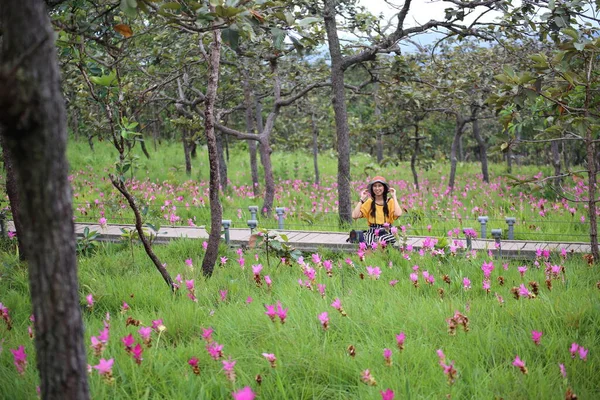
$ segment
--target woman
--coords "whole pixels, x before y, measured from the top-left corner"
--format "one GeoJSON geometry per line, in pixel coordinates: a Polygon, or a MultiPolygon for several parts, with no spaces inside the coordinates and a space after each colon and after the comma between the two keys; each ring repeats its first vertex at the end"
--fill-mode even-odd
{"type": "Polygon", "coordinates": [[[394,235],[389,232],[389,228],[395,219],[402,215],[402,210],[398,202],[395,188],[390,188],[385,178],[376,175],[368,185],[368,189],[364,190],[360,193],[360,199],[352,213],[353,219],[366,218],[369,225],[369,229],[364,234],[366,244],[370,245],[375,242],[384,242],[387,244],[394,244],[396,241],[394,235]],[[392,198],[387,198],[389,194],[392,198]]]}

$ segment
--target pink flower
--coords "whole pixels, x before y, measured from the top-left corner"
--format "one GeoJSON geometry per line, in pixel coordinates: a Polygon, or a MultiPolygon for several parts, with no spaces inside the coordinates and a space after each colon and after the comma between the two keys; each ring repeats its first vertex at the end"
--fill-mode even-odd
{"type": "Polygon", "coordinates": [[[404,349],[404,345],[405,339],[406,337],[404,332],[400,332],[396,337],[397,345],[400,350],[402,350],[404,349]]]}
{"type": "Polygon", "coordinates": [[[527,270],[527,267],[525,266],[520,266],[517,268],[519,273],[520,273],[520,274],[522,278],[527,270]]]}
{"type": "Polygon", "coordinates": [[[26,358],[27,354],[25,353],[24,346],[20,345],[17,350],[11,349],[10,350],[13,355],[14,363],[14,364],[19,374],[23,375],[27,364],[26,358]]]}
{"type": "Polygon", "coordinates": [[[242,270],[243,268],[244,270],[245,260],[241,255],[240,258],[237,260],[242,270]]]}
{"type": "Polygon", "coordinates": [[[559,366],[560,372],[563,377],[563,378],[567,378],[567,375],[566,370],[564,364],[560,363],[559,362],[559,366]]]}
{"type": "Polygon", "coordinates": [[[193,261],[190,257],[190,259],[186,259],[185,262],[185,263],[188,267],[193,268],[193,261]]]}
{"type": "Polygon", "coordinates": [[[571,354],[572,358],[575,358],[576,353],[577,354],[579,349],[579,345],[576,343],[572,343],[570,350],[569,350],[571,354]]]}
{"type": "Polygon", "coordinates": [[[121,308],[121,312],[123,313],[129,310],[130,308],[130,306],[125,302],[123,302],[121,308]]]}
{"type": "Polygon", "coordinates": [[[226,301],[228,291],[226,290],[220,290],[219,293],[221,301],[224,302],[226,301]]]}
{"type": "Polygon", "coordinates": [[[139,343],[137,343],[135,347],[132,350],[132,354],[134,358],[136,363],[141,366],[141,362],[143,359],[141,355],[142,355],[143,349],[139,343]]]}
{"type": "Polygon", "coordinates": [[[325,297],[325,293],[326,285],[324,284],[317,284],[317,287],[320,294],[323,298],[325,297]]]}
{"type": "Polygon", "coordinates": [[[228,259],[226,256],[222,256],[221,258],[220,256],[220,262],[221,266],[223,266],[227,263],[228,259]]]}
{"type": "Polygon", "coordinates": [[[223,356],[223,352],[222,351],[224,346],[219,344],[215,342],[211,342],[213,343],[209,343],[206,347],[206,349],[210,356],[215,360],[219,360],[223,356]]]}
{"type": "Polygon", "coordinates": [[[214,331],[213,328],[209,327],[210,328],[202,328],[202,338],[208,343],[212,342],[212,335],[214,331]]]}
{"type": "Polygon", "coordinates": [[[207,250],[208,244],[206,241],[203,241],[202,246],[204,250],[207,250]]]}
{"type": "Polygon", "coordinates": [[[368,275],[373,278],[377,280],[380,277],[381,271],[379,267],[373,267],[367,266],[369,267],[366,267],[368,275]]]}
{"type": "Polygon", "coordinates": [[[284,324],[287,316],[288,308],[283,309],[283,308],[280,302],[278,300],[277,305],[277,309],[276,313],[278,317],[279,317],[282,324],[284,324]]]}
{"type": "Polygon", "coordinates": [[[135,341],[135,340],[132,334],[130,334],[125,337],[122,338],[122,341],[126,349],[126,350],[130,351],[135,341]]]}
{"type": "Polygon", "coordinates": [[[341,301],[339,298],[336,298],[331,304],[332,307],[338,310],[340,310],[342,308],[341,301]]]}
{"type": "Polygon", "coordinates": [[[114,361],[114,359],[104,360],[106,359],[100,359],[98,365],[92,367],[97,370],[100,375],[109,375],[112,373],[112,369],[114,361]]]}
{"type": "Polygon", "coordinates": [[[94,299],[92,294],[89,294],[86,296],[87,306],[90,310],[93,307],[94,303],[94,299]]]}
{"type": "Polygon", "coordinates": [[[266,283],[269,288],[272,286],[272,281],[269,275],[266,275],[264,278],[265,283],[266,283]]]}
{"type": "Polygon", "coordinates": [[[520,284],[518,291],[519,296],[524,297],[530,297],[531,295],[531,294],[524,284],[520,284]]]}
{"type": "Polygon", "coordinates": [[[237,392],[233,392],[232,395],[234,400],[254,400],[256,395],[255,394],[250,387],[247,386],[237,392]]]}
{"type": "Polygon", "coordinates": [[[411,281],[415,284],[418,282],[418,277],[417,273],[411,273],[409,276],[411,281]]]}
{"type": "Polygon", "coordinates": [[[149,340],[151,335],[152,329],[153,328],[147,327],[141,327],[138,331],[139,334],[142,338],[145,341],[149,340]]]}
{"type": "Polygon", "coordinates": [[[520,369],[523,374],[527,374],[527,369],[524,362],[518,357],[518,354],[515,358],[515,359],[512,364],[514,366],[520,369]]]}
{"type": "Polygon", "coordinates": [[[253,301],[252,297],[250,296],[248,296],[246,300],[246,304],[251,304],[253,301]]]}
{"type": "Polygon", "coordinates": [[[468,277],[464,277],[463,280],[463,287],[466,291],[467,290],[471,289],[471,282],[469,278],[468,277]]]}
{"type": "Polygon", "coordinates": [[[389,285],[393,287],[400,281],[397,280],[393,280],[389,282],[389,285]]]}
{"type": "Polygon", "coordinates": [[[259,265],[252,265],[253,274],[255,275],[259,275],[261,272],[263,268],[262,264],[257,264],[259,265]]]}
{"type": "Polygon", "coordinates": [[[329,320],[328,313],[326,312],[320,313],[318,317],[324,329],[327,330],[328,328],[329,320]]]}
{"type": "Polygon", "coordinates": [[[531,332],[532,334],[532,339],[535,344],[538,345],[540,344],[540,340],[542,336],[543,332],[541,331],[535,331],[535,330],[531,332]]]}
{"type": "Polygon", "coordinates": [[[167,328],[163,325],[163,320],[161,319],[157,319],[159,320],[153,320],[152,323],[152,329],[153,329],[158,332],[163,330],[167,328]]]}
{"type": "Polygon", "coordinates": [[[98,221],[99,225],[103,228],[106,227],[107,223],[107,219],[105,217],[101,217],[98,221]]]}
{"type": "Polygon", "coordinates": [[[317,253],[313,253],[312,256],[312,260],[314,264],[318,264],[317,265],[321,263],[321,259],[319,254],[317,253]]]}
{"type": "Polygon", "coordinates": [[[186,288],[191,291],[194,290],[194,281],[193,279],[191,280],[185,280],[186,288]]]}
{"type": "Polygon", "coordinates": [[[380,393],[382,397],[382,400],[394,400],[394,392],[390,389],[389,388],[385,391],[381,391],[380,393]]]}
{"type": "Polygon", "coordinates": [[[275,318],[277,314],[275,310],[275,306],[273,305],[265,305],[266,310],[265,314],[273,321],[271,322],[275,322],[275,318]]]}
{"type": "Polygon", "coordinates": [[[586,349],[582,346],[580,346],[578,350],[579,356],[582,360],[586,361],[587,356],[588,352],[588,349],[586,349]]]}
{"type": "Polygon", "coordinates": [[[109,338],[109,330],[106,326],[104,329],[100,331],[99,335],[97,337],[98,340],[104,344],[105,344],[108,342],[109,338]]]}
{"type": "Polygon", "coordinates": [[[222,361],[224,373],[229,381],[234,382],[236,377],[234,369],[236,362],[235,360],[227,359],[229,360],[224,360],[222,361]]]}
{"type": "Polygon", "coordinates": [[[193,367],[197,367],[199,362],[199,359],[196,357],[191,357],[193,358],[189,359],[188,364],[193,367]]]}
{"type": "Polygon", "coordinates": [[[276,366],[276,361],[277,359],[275,355],[271,353],[262,353],[263,357],[265,357],[270,364],[271,368],[275,368],[276,366]]]}
{"type": "Polygon", "coordinates": [[[391,359],[392,355],[392,351],[390,349],[386,348],[383,351],[383,355],[385,362],[385,363],[387,366],[391,366],[392,365],[392,361],[391,359]]]}

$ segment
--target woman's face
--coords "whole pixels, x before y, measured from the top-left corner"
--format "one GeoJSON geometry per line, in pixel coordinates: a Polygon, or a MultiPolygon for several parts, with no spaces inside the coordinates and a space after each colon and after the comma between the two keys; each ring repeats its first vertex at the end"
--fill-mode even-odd
{"type": "Polygon", "coordinates": [[[383,194],[385,187],[382,183],[376,182],[378,183],[374,183],[372,186],[373,193],[377,196],[383,195],[383,194]]]}

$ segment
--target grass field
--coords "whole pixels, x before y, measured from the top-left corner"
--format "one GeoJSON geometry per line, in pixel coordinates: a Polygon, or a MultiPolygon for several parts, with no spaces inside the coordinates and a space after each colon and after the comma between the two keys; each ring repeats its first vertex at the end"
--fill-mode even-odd
{"type": "MultiPolygon", "coordinates": [[[[270,266],[261,250],[239,254],[233,249],[221,248],[222,264],[208,280],[199,271],[203,251],[197,242],[182,240],[155,249],[171,274],[181,279],[179,291],[172,295],[140,247],[131,252],[127,245],[102,245],[94,256],[79,259],[81,305],[84,315],[89,365],[98,367],[101,359],[113,361],[110,381],[93,367],[90,376],[92,398],[136,399],[227,399],[247,386],[262,399],[385,399],[380,392],[393,391],[396,399],[437,399],[449,396],[456,399],[563,399],[569,388],[583,400],[600,397],[600,327],[600,274],[597,267],[587,267],[580,258],[564,259],[557,253],[525,264],[493,260],[483,253],[440,258],[431,251],[402,253],[392,249],[367,254],[362,260],[357,254],[318,253],[306,255],[303,263],[280,264],[271,253],[270,266]],[[287,311],[283,324],[276,314],[272,323],[265,306],[279,304],[287,311]],[[92,336],[100,338],[108,315],[108,338],[98,353],[92,347],[92,336]],[[131,348],[140,343],[139,365],[122,340],[131,334],[131,348]],[[150,332],[151,347],[146,346],[139,330],[146,326],[150,332]],[[226,371],[224,361],[234,362],[235,379],[226,371]],[[527,375],[513,364],[517,355],[525,364],[527,375]],[[532,331],[543,332],[538,345],[532,340],[532,331]],[[197,357],[198,376],[188,362],[197,357]],[[263,353],[276,356],[274,369],[263,353]],[[212,346],[202,336],[211,328],[212,346]],[[406,335],[400,351],[397,335],[406,335]],[[327,330],[322,323],[323,313],[327,313],[327,330]],[[87,295],[93,296],[93,306],[88,307],[87,295]],[[487,272],[489,289],[482,287],[487,272]],[[128,320],[138,321],[139,326],[127,325],[128,320]],[[571,356],[573,342],[580,346],[571,356]],[[438,349],[446,356],[443,361],[438,357],[438,349]],[[560,364],[564,365],[566,376],[561,375],[560,364]]],[[[0,300],[7,308],[14,328],[9,331],[0,323],[3,350],[0,354],[0,398],[34,399],[38,379],[35,370],[33,343],[28,334],[30,309],[26,271],[9,252],[3,254],[0,284],[0,300]],[[24,374],[17,373],[10,350],[22,345],[28,356],[24,374]]]]}
{"type": "MultiPolygon", "coordinates": [[[[359,154],[352,157],[353,186],[357,197],[372,175],[384,175],[398,191],[400,203],[407,211],[395,224],[405,227],[410,236],[445,236],[449,230],[470,227],[480,231],[478,216],[488,216],[488,232],[497,227],[507,233],[506,217],[516,217],[515,239],[531,240],[589,242],[589,226],[585,198],[588,189],[582,179],[572,179],[564,183],[576,203],[557,198],[548,190],[532,192],[521,186],[513,186],[503,174],[505,166],[493,164],[490,168],[491,183],[482,183],[478,164],[458,164],[457,180],[454,192],[449,192],[447,186],[449,167],[446,163],[437,163],[428,171],[420,170],[420,191],[415,188],[409,166],[405,163],[380,167],[367,155],[359,154]]],[[[208,201],[208,173],[207,160],[199,156],[194,162],[191,179],[185,175],[180,145],[163,143],[148,159],[134,152],[134,167],[129,173],[129,188],[145,211],[145,221],[156,225],[208,225],[210,220],[208,201]]],[[[273,162],[276,181],[275,206],[286,208],[285,229],[335,231],[348,229],[338,224],[336,159],[334,154],[322,154],[318,160],[322,179],[319,185],[315,185],[312,160],[309,155],[297,153],[289,154],[273,153],[273,162]]],[[[114,170],[115,153],[106,142],[98,143],[93,154],[86,143],[70,143],[68,156],[71,164],[76,221],[96,222],[105,217],[108,223],[133,223],[133,218],[121,195],[113,189],[106,175],[114,170]]],[[[248,206],[262,206],[262,196],[254,197],[252,190],[248,155],[242,148],[234,147],[230,151],[230,159],[228,167],[230,184],[221,197],[224,219],[233,220],[233,227],[246,227],[251,216],[248,206]]],[[[515,166],[513,175],[524,177],[550,175],[549,167],[515,166]]],[[[271,229],[277,226],[276,216],[267,220],[259,216],[259,226],[271,229]]],[[[354,222],[354,227],[363,227],[364,221],[354,222]]]]}

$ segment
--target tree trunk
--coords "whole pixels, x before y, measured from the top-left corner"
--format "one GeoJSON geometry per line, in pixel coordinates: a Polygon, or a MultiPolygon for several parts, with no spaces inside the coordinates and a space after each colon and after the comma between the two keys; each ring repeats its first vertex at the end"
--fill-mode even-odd
{"type": "Polygon", "coordinates": [[[93,154],[94,150],[93,135],[89,133],[87,134],[88,144],[93,154]]]}
{"type": "MultiPolygon", "coordinates": [[[[218,85],[220,61],[221,35],[220,30],[216,29],[211,32],[213,40],[210,46],[208,68],[209,74],[206,92],[204,119],[205,123],[205,130],[209,159],[210,174],[209,177],[209,193],[211,216],[211,228],[208,241],[208,246],[202,264],[202,271],[205,276],[211,276],[218,257],[218,249],[221,237],[222,213],[222,209],[219,197],[219,173],[217,141],[215,133],[214,116],[214,112],[218,85]]],[[[215,11],[214,6],[210,6],[211,12],[215,11]]],[[[212,26],[217,24],[213,21],[212,26]]]]}
{"type": "Polygon", "coordinates": [[[273,207],[275,187],[272,165],[270,156],[271,152],[271,149],[268,137],[261,135],[261,139],[259,142],[259,151],[264,171],[265,179],[265,192],[263,201],[262,212],[263,216],[268,216],[271,214],[273,207]]]}
{"type": "Polygon", "coordinates": [[[594,58],[589,59],[589,65],[587,73],[587,77],[584,119],[588,121],[586,131],[586,159],[589,173],[588,182],[588,212],[590,227],[590,245],[594,263],[600,263],[600,251],[598,241],[597,210],[597,186],[597,173],[598,169],[597,164],[595,137],[591,124],[589,112],[592,100],[592,91],[591,84],[594,58]]]}
{"type": "Polygon", "coordinates": [[[73,220],[71,187],[68,178],[68,165],[66,157],[67,134],[65,104],[60,85],[60,77],[54,41],[54,33],[49,20],[45,3],[38,0],[4,0],[0,6],[0,24],[3,30],[0,88],[0,123],[4,141],[13,159],[20,203],[19,213],[23,229],[19,232],[27,252],[31,300],[33,308],[35,335],[36,361],[40,379],[41,398],[46,399],[89,399],[87,364],[77,278],[76,242],[73,220]]]}
{"type": "Polygon", "coordinates": [[[557,177],[553,180],[557,190],[560,190],[562,179],[559,175],[561,174],[561,160],[559,148],[560,142],[556,141],[552,141],[551,144],[552,164],[554,168],[554,173],[557,177]]]}
{"type": "Polygon", "coordinates": [[[344,78],[344,71],[342,67],[342,57],[337,30],[335,6],[335,0],[324,0],[324,15],[325,29],[327,33],[329,50],[331,59],[331,68],[332,100],[335,117],[338,157],[338,172],[337,177],[338,189],[339,215],[340,223],[349,225],[352,221],[351,192],[349,130],[345,95],[344,78]]]}
{"type": "Polygon", "coordinates": [[[479,121],[476,118],[472,123],[473,135],[478,144],[482,175],[484,182],[489,183],[488,159],[487,158],[487,150],[485,142],[480,133],[479,121]]]}
{"type": "MultiPolygon", "coordinates": [[[[257,156],[257,141],[249,141],[250,162],[253,186],[253,192],[256,197],[260,194],[260,185],[258,169],[257,156]]],[[[262,106],[261,101],[255,101],[255,112],[256,132],[263,132],[262,106]]]]}
{"type": "Polygon", "coordinates": [[[19,257],[20,260],[26,260],[25,247],[20,233],[23,229],[19,213],[20,204],[17,183],[17,181],[10,151],[5,144],[2,136],[0,136],[0,144],[3,150],[3,156],[4,166],[6,173],[6,190],[9,200],[10,208],[15,229],[17,234],[17,238],[19,257]]]}
{"type": "Polygon", "coordinates": [[[182,127],[182,141],[184,153],[185,165],[185,171],[187,176],[190,176],[192,170],[190,142],[190,130],[186,127],[182,127]]]}
{"type": "Polygon", "coordinates": [[[453,193],[455,183],[457,163],[458,163],[458,156],[457,158],[458,149],[461,138],[466,122],[464,118],[458,115],[457,114],[456,120],[456,124],[455,133],[451,148],[450,161],[451,159],[451,170],[449,178],[448,186],[453,193]]]}
{"type": "Polygon", "coordinates": [[[315,180],[314,183],[319,186],[320,182],[320,179],[318,161],[318,138],[319,132],[314,111],[311,114],[311,120],[313,136],[312,144],[313,160],[315,180]]]}
{"type": "Polygon", "coordinates": [[[415,127],[415,144],[413,153],[411,157],[411,169],[415,186],[418,192],[419,188],[418,174],[416,168],[416,163],[418,154],[420,150],[419,147],[420,143],[419,142],[421,138],[419,136],[419,126],[418,123],[415,127]]]}
{"type": "Polygon", "coordinates": [[[219,174],[219,181],[222,191],[227,189],[228,176],[227,171],[227,162],[225,158],[225,148],[223,145],[223,141],[224,139],[222,134],[215,132],[216,141],[217,147],[218,160],[219,174]]]}
{"type": "MultiPolygon", "coordinates": [[[[244,105],[246,108],[246,132],[251,133],[255,133],[254,126],[254,118],[252,114],[254,107],[252,107],[252,89],[250,86],[250,78],[248,75],[248,70],[244,67],[241,68],[243,78],[242,83],[244,90],[244,105]]],[[[260,189],[258,182],[258,166],[256,162],[256,141],[252,140],[248,140],[248,152],[250,156],[250,174],[252,177],[252,192],[255,197],[258,196],[260,189]]]]}
{"type": "MultiPolygon", "coordinates": [[[[376,153],[378,165],[382,162],[383,158],[383,130],[380,128],[378,128],[376,133],[377,137],[376,148],[376,153]]],[[[379,84],[375,82],[373,97],[374,95],[374,115],[376,124],[379,126],[380,122],[381,111],[379,103],[379,99],[378,94],[379,84]]]]}

